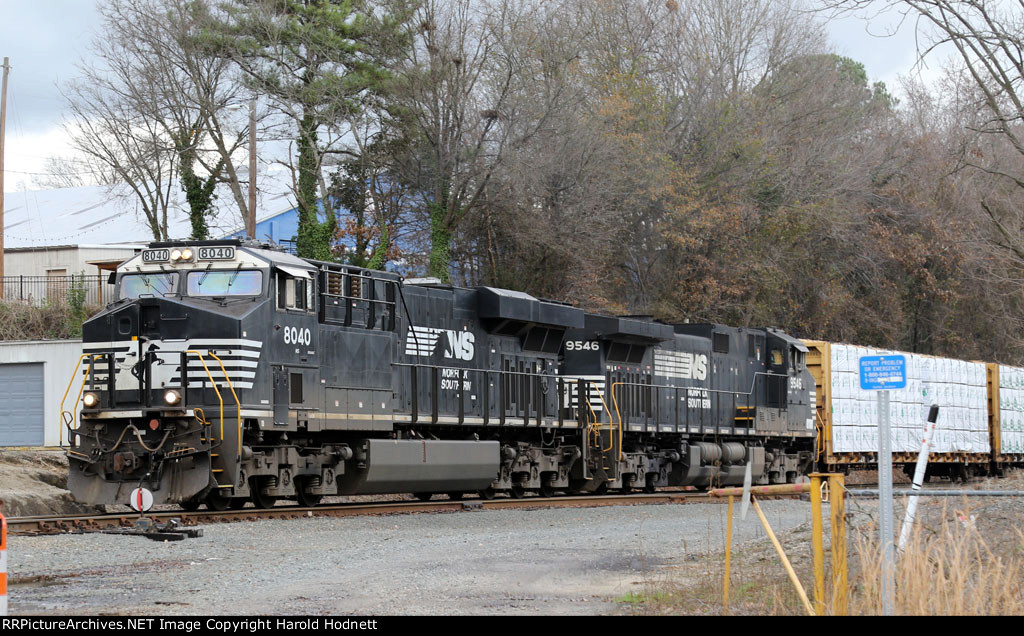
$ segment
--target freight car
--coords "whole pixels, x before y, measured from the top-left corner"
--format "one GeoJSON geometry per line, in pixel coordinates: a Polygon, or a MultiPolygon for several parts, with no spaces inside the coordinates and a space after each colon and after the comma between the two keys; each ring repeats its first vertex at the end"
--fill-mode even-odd
{"type": "Polygon", "coordinates": [[[69,488],[79,502],[120,504],[139,485],[153,491],[155,503],[178,503],[187,509],[273,505],[280,497],[313,506],[327,495],[410,492],[422,497],[480,492],[481,496],[539,494],[741,483],[748,462],[756,483],[792,481],[812,466],[815,439],[814,380],[806,364],[807,346],[779,331],[707,325],[666,325],[644,317],[605,317],[510,290],[445,286],[431,281],[404,281],[396,274],[301,259],[254,242],[227,241],[153,243],[113,273],[118,298],[83,326],[83,356],[76,371],[82,407],[61,408],[69,436],[69,488]]]}
{"type": "MultiPolygon", "coordinates": [[[[1024,459],[1024,369],[910,353],[903,353],[907,361],[907,387],[891,393],[889,409],[890,441],[894,463],[911,474],[920,451],[922,424],[927,418],[928,407],[936,403],[940,408],[939,424],[930,447],[928,474],[966,480],[971,476],[1002,472],[1004,468],[1021,464],[1024,459]]],[[[877,462],[879,444],[877,392],[860,390],[858,359],[865,356],[889,355],[892,351],[817,341],[806,341],[809,367],[815,380],[817,422],[820,433],[817,458],[823,470],[841,470],[873,467],[877,462]]]]}

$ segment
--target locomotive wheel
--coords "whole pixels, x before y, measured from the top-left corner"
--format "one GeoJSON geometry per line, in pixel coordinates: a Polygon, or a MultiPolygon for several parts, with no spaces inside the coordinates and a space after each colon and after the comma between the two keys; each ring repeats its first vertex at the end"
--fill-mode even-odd
{"type": "Polygon", "coordinates": [[[184,510],[189,512],[193,512],[199,509],[202,504],[202,499],[190,498],[179,503],[179,506],[184,510]]]}
{"type": "Polygon", "coordinates": [[[487,500],[491,500],[495,498],[496,493],[493,487],[490,486],[485,489],[479,491],[479,495],[481,499],[487,500]]]}
{"type": "Polygon", "coordinates": [[[309,493],[306,489],[305,484],[297,484],[296,494],[296,498],[300,506],[307,507],[313,507],[318,506],[322,499],[323,495],[309,493]]]}
{"type": "Polygon", "coordinates": [[[261,491],[261,480],[254,478],[250,481],[250,496],[255,508],[272,508],[276,503],[278,498],[276,496],[264,495],[261,491]]]}
{"type": "Polygon", "coordinates": [[[555,490],[553,486],[549,485],[542,485],[539,490],[539,493],[541,497],[549,498],[555,496],[555,490]]]}
{"type": "Polygon", "coordinates": [[[209,493],[205,499],[206,506],[209,510],[219,512],[227,510],[231,504],[231,499],[223,495],[218,490],[214,490],[209,493]]]}
{"type": "Polygon", "coordinates": [[[516,484],[518,485],[513,485],[509,491],[510,496],[515,499],[522,499],[525,495],[525,489],[523,486],[516,484]]]}
{"type": "Polygon", "coordinates": [[[609,489],[608,482],[606,481],[600,484],[593,492],[596,495],[606,495],[609,489]]]}
{"type": "Polygon", "coordinates": [[[425,502],[431,500],[433,493],[425,492],[419,492],[417,493],[413,493],[413,496],[421,501],[425,502]]]}
{"type": "Polygon", "coordinates": [[[647,475],[643,489],[644,492],[648,494],[652,494],[656,492],[656,475],[652,473],[647,475]]]}
{"type": "Polygon", "coordinates": [[[450,492],[446,494],[448,495],[449,500],[458,501],[463,499],[464,493],[460,492],[450,492]]]}

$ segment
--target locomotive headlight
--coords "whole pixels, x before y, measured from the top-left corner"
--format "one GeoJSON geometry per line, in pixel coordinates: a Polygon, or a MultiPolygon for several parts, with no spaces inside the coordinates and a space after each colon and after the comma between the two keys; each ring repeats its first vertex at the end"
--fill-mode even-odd
{"type": "Polygon", "coordinates": [[[170,259],[172,262],[180,260],[182,258],[182,254],[181,250],[177,249],[173,249],[170,254],[170,259]]]}
{"type": "Polygon", "coordinates": [[[185,261],[191,261],[193,257],[193,251],[189,248],[184,248],[181,253],[181,259],[185,261]]]}
{"type": "Polygon", "coordinates": [[[176,405],[180,403],[181,399],[180,393],[176,390],[167,390],[164,395],[164,399],[167,405],[176,405]]]}
{"type": "Polygon", "coordinates": [[[83,402],[84,406],[88,408],[92,408],[98,405],[99,401],[98,396],[94,393],[89,392],[85,394],[83,398],[83,402]]]}

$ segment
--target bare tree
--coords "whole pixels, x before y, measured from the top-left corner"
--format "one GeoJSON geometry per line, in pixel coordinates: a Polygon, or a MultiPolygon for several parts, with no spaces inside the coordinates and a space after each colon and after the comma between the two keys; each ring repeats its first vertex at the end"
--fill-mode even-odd
{"type": "Polygon", "coordinates": [[[95,68],[84,68],[82,78],[69,84],[65,90],[69,111],[64,125],[71,136],[72,146],[84,156],[86,164],[102,171],[109,171],[120,183],[113,188],[122,196],[134,198],[155,240],[168,239],[168,213],[171,206],[175,170],[179,158],[165,135],[165,130],[156,122],[141,115],[133,102],[113,92],[107,92],[101,82],[103,73],[95,68]]]}
{"type": "MultiPolygon", "coordinates": [[[[1024,3],[992,0],[888,0],[880,6],[867,0],[823,0],[823,6],[837,12],[883,13],[888,11],[914,23],[919,43],[918,53],[922,61],[935,52],[954,52],[959,65],[948,71],[962,76],[956,85],[973,108],[975,116],[963,111],[963,124],[969,133],[959,152],[960,167],[979,171],[1017,190],[1024,190],[1024,52],[1024,3]]],[[[995,190],[979,199],[979,204],[991,222],[996,244],[1024,262],[1024,216],[1019,205],[1006,199],[1006,189],[994,186],[995,190]]]]}
{"type": "Polygon", "coordinates": [[[102,35],[94,42],[95,61],[82,67],[82,78],[70,85],[66,92],[71,114],[67,125],[77,147],[96,164],[112,171],[124,184],[123,188],[140,198],[140,205],[157,238],[165,238],[167,213],[173,197],[171,183],[180,183],[188,202],[193,238],[205,238],[216,185],[227,181],[241,220],[245,218],[247,207],[234,157],[250,133],[234,134],[223,127],[223,108],[244,98],[240,86],[230,75],[228,62],[205,55],[194,40],[199,29],[209,20],[208,4],[186,0],[114,0],[99,8],[104,19],[102,35]]]}
{"type": "MultiPolygon", "coordinates": [[[[514,85],[522,81],[523,61],[501,45],[504,39],[526,26],[533,11],[530,2],[507,0],[484,4],[460,0],[446,2],[428,0],[419,7],[414,21],[421,26],[415,42],[396,72],[395,101],[408,116],[415,135],[399,169],[404,178],[415,184],[424,197],[429,248],[428,273],[445,281],[450,278],[453,242],[461,224],[471,214],[481,210],[490,181],[501,164],[515,127],[512,123],[517,119],[514,85]]],[[[519,129],[519,136],[532,134],[537,129],[519,129]]]]}
{"type": "Polygon", "coordinates": [[[46,158],[44,162],[45,173],[33,176],[32,181],[34,186],[43,189],[57,189],[87,186],[94,183],[109,185],[106,181],[110,176],[101,169],[97,170],[88,164],[74,158],[53,155],[46,158]]]}

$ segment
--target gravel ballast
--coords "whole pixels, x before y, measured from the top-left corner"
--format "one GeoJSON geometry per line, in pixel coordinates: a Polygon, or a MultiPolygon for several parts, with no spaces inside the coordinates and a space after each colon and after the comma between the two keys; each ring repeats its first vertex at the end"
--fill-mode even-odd
{"type": "MultiPolygon", "coordinates": [[[[726,505],[693,504],[534,510],[497,510],[373,517],[276,520],[205,525],[203,537],[176,542],[156,543],[140,537],[97,534],[9,537],[10,614],[357,614],[390,615],[602,614],[616,611],[617,600],[657,576],[661,569],[724,548],[726,505]]],[[[777,533],[810,522],[810,504],[801,500],[762,501],[763,508],[777,533]]],[[[733,530],[736,545],[752,540],[767,541],[753,511],[733,530]]]]}

